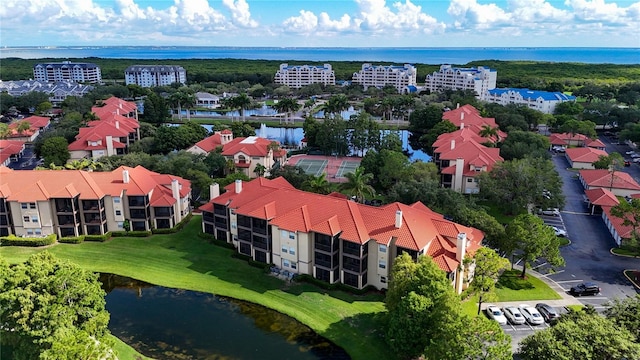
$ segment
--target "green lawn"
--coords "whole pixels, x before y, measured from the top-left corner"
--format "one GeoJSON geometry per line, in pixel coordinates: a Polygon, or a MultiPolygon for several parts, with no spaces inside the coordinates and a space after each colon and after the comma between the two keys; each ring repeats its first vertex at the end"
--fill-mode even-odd
{"type": "MultiPolygon", "coordinates": [[[[126,276],[161,286],[213,293],[263,305],[295,318],[315,331],[345,349],[353,359],[389,359],[394,357],[385,345],[380,314],[385,311],[382,295],[355,296],[342,292],[324,291],[308,284],[289,284],[263,273],[261,269],[249,266],[246,262],[231,257],[232,250],[212,245],[198,237],[201,221],[200,215],[195,217],[180,233],[169,235],[157,235],[146,238],[114,238],[106,243],[86,242],[78,245],[58,244],[46,249],[57,257],[70,260],[89,270],[126,276]]],[[[0,255],[13,263],[25,261],[28,256],[45,249],[14,247],[1,247],[0,255]]]]}
{"type": "Polygon", "coordinates": [[[615,254],[621,255],[632,256],[640,257],[640,252],[635,251],[625,248],[613,248],[612,251],[615,254]]]}
{"type": "Polygon", "coordinates": [[[506,215],[502,213],[502,212],[496,204],[486,201],[478,201],[478,204],[485,207],[487,213],[492,216],[501,224],[509,224],[514,218],[518,214],[512,215],[506,215]]]}
{"type": "Polygon", "coordinates": [[[117,355],[119,359],[124,360],[142,360],[151,359],[139,353],[118,338],[112,335],[113,340],[114,344],[113,348],[117,355]]]}
{"type": "MultiPolygon", "coordinates": [[[[560,295],[552,289],[541,280],[533,276],[529,276],[525,279],[520,279],[520,271],[514,270],[504,271],[496,285],[496,292],[497,298],[496,302],[521,301],[554,300],[561,299],[560,295]]],[[[464,313],[470,316],[476,316],[477,312],[477,296],[473,296],[463,302],[462,307],[464,313]]]]}

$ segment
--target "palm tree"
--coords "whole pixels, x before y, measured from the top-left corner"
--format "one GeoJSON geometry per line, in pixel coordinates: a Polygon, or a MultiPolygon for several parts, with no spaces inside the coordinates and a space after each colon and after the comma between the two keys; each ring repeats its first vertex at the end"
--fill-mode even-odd
{"type": "Polygon", "coordinates": [[[0,139],[5,139],[9,137],[12,132],[10,128],[6,124],[2,123],[0,123],[0,139]]]}
{"type": "Polygon", "coordinates": [[[482,126],[482,128],[479,133],[481,137],[489,139],[492,143],[495,138],[495,143],[496,143],[500,142],[499,129],[496,127],[491,127],[491,126],[487,124],[482,126]]]}
{"type": "Polygon", "coordinates": [[[342,190],[355,197],[357,202],[363,202],[366,195],[373,196],[375,195],[375,191],[373,187],[369,183],[373,178],[373,174],[364,172],[364,167],[360,166],[352,173],[346,173],[345,176],[347,178],[347,182],[343,183],[341,186],[342,190]]]}
{"type": "Polygon", "coordinates": [[[93,159],[82,158],[84,159],[78,159],[69,161],[68,163],[64,165],[64,168],[72,170],[82,170],[93,171],[99,168],[103,168],[104,164],[93,159]]]}
{"type": "Polygon", "coordinates": [[[31,124],[27,121],[22,121],[17,125],[16,130],[21,136],[25,131],[31,129],[31,124]]]}
{"type": "MultiPolygon", "coordinates": [[[[182,115],[181,111],[183,106],[188,109],[194,105],[196,101],[195,97],[193,94],[179,90],[179,91],[173,93],[169,96],[169,100],[173,106],[177,107],[179,121],[183,120],[182,119],[182,115]]],[[[187,110],[187,118],[189,119],[190,112],[187,110]]]]}
{"type": "Polygon", "coordinates": [[[334,95],[330,97],[328,101],[324,104],[325,118],[326,118],[328,114],[332,114],[334,117],[338,112],[338,114],[345,110],[349,108],[348,100],[346,96],[342,94],[334,95]]]}
{"type": "Polygon", "coordinates": [[[245,111],[251,104],[252,103],[251,98],[249,98],[247,94],[243,93],[239,95],[232,98],[229,103],[232,107],[238,109],[242,118],[243,123],[245,120],[245,111]]]}
{"type": "Polygon", "coordinates": [[[266,167],[263,165],[259,163],[255,165],[254,172],[258,177],[263,177],[266,171],[266,167]]]}
{"type": "Polygon", "coordinates": [[[329,194],[331,191],[331,185],[326,178],[327,173],[323,173],[319,176],[311,176],[306,180],[302,184],[302,189],[306,191],[322,194],[329,194]]]}
{"type": "Polygon", "coordinates": [[[296,102],[298,101],[292,98],[284,98],[278,102],[281,108],[286,114],[285,123],[287,123],[289,118],[290,118],[290,113],[293,112],[298,111],[301,106],[296,102]]]}

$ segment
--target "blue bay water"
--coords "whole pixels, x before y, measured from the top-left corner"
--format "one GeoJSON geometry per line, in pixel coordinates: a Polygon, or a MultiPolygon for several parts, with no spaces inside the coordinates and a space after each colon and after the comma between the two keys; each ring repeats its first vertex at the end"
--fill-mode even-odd
{"type": "Polygon", "coordinates": [[[29,59],[50,58],[60,59],[71,58],[88,58],[161,59],[233,59],[328,62],[334,61],[377,62],[425,64],[465,64],[471,61],[488,60],[501,60],[506,61],[521,60],[559,62],[630,64],[640,64],[640,48],[530,48],[520,47],[502,48],[498,47],[480,48],[342,48],[240,47],[180,47],[121,46],[117,47],[0,47],[0,59],[13,57],[29,59]]]}

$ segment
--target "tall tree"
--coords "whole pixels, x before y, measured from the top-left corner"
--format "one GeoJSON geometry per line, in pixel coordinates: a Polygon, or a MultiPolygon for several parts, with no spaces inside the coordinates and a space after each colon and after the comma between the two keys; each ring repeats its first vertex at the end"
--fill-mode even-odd
{"type": "Polygon", "coordinates": [[[607,308],[604,313],[606,317],[619,326],[627,329],[635,336],[637,343],[640,343],[640,294],[636,294],[636,297],[629,297],[622,299],[614,299],[612,302],[607,304],[607,308]]]}
{"type": "Polygon", "coordinates": [[[542,219],[537,216],[529,214],[520,214],[509,225],[506,230],[506,234],[514,243],[514,247],[522,262],[522,270],[521,277],[525,279],[526,273],[527,265],[540,258],[544,258],[549,264],[557,266],[564,265],[564,260],[560,254],[559,247],[560,246],[558,238],[552,228],[544,223],[542,219]]]}
{"type": "Polygon", "coordinates": [[[365,173],[365,169],[362,167],[358,167],[353,173],[349,173],[345,174],[347,181],[341,185],[342,190],[355,197],[357,202],[362,203],[367,196],[374,196],[375,192],[374,188],[369,184],[373,177],[373,174],[365,173]]]}
{"type": "Polygon", "coordinates": [[[70,157],[67,140],[63,137],[57,136],[48,138],[44,141],[41,148],[41,152],[44,157],[44,164],[50,164],[52,163],[59,166],[63,166],[67,161],[70,157]]]}
{"type": "Polygon", "coordinates": [[[617,152],[613,152],[608,155],[600,155],[597,161],[594,162],[593,165],[596,169],[607,169],[611,171],[615,171],[621,169],[624,163],[624,160],[621,154],[617,152]]]}
{"type": "Polygon", "coordinates": [[[326,178],[327,173],[323,173],[319,176],[311,176],[306,180],[302,184],[302,190],[322,194],[329,194],[331,191],[331,185],[326,178]]]}
{"type": "Polygon", "coordinates": [[[640,359],[640,345],[632,334],[625,328],[617,325],[611,320],[600,315],[582,311],[574,312],[561,316],[557,322],[549,328],[538,331],[521,341],[518,356],[523,360],[562,360],[585,359],[601,360],[616,359],[640,359]]]}
{"type": "Polygon", "coordinates": [[[234,108],[239,110],[239,112],[243,122],[245,121],[245,110],[248,109],[252,102],[251,98],[247,95],[247,94],[243,93],[241,94],[236,96],[232,98],[231,99],[229,104],[234,108]]]}
{"type": "Polygon", "coordinates": [[[508,268],[509,264],[508,260],[499,256],[495,250],[485,247],[480,247],[474,256],[475,269],[473,279],[468,289],[470,295],[478,294],[478,315],[480,315],[482,303],[486,301],[494,301],[496,298],[494,290],[499,277],[504,270],[508,268]]]}
{"type": "Polygon", "coordinates": [[[25,263],[9,266],[0,258],[0,321],[2,325],[2,334],[0,344],[13,347],[13,357],[18,360],[23,359],[83,359],[115,359],[114,353],[109,350],[108,329],[109,314],[105,309],[105,294],[101,287],[96,275],[68,262],[59,261],[46,251],[31,256],[25,263]],[[73,357],[87,353],[94,354],[89,357],[73,357]]]}
{"type": "Polygon", "coordinates": [[[144,106],[144,111],[142,115],[142,119],[146,122],[158,125],[164,124],[169,115],[169,108],[165,99],[154,92],[150,92],[146,97],[143,104],[144,106]]]}
{"type": "Polygon", "coordinates": [[[346,96],[342,94],[332,95],[327,101],[324,105],[325,118],[334,118],[336,115],[349,108],[348,100],[346,96]]]}
{"type": "Polygon", "coordinates": [[[508,136],[501,145],[500,151],[500,155],[506,160],[521,159],[526,157],[547,158],[551,158],[548,151],[551,145],[549,141],[549,138],[543,135],[528,131],[510,131],[508,136]]]}

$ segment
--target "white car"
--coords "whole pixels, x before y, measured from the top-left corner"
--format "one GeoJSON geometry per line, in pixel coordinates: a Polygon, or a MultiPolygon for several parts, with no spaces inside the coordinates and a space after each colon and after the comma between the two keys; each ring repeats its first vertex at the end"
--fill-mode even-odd
{"type": "Polygon", "coordinates": [[[500,308],[496,306],[488,303],[485,310],[488,317],[496,321],[497,322],[501,325],[506,325],[507,323],[507,319],[504,314],[500,309],[500,308]]]}
{"type": "Polygon", "coordinates": [[[632,150],[630,151],[628,151],[624,154],[629,155],[633,154],[636,152],[632,150]]]}
{"type": "Polygon", "coordinates": [[[542,316],[535,307],[528,305],[520,305],[519,309],[521,313],[529,324],[534,325],[540,325],[545,323],[544,319],[542,316]]]}
{"type": "Polygon", "coordinates": [[[559,228],[554,226],[551,226],[554,231],[556,236],[562,237],[566,237],[567,234],[565,230],[559,228]]]}
{"type": "Polygon", "coordinates": [[[630,157],[635,158],[636,158],[640,157],[640,154],[634,153],[628,155],[630,155],[630,157]]]}
{"type": "Polygon", "coordinates": [[[525,317],[523,316],[517,307],[513,306],[507,306],[509,307],[504,307],[503,310],[505,316],[511,324],[518,325],[520,324],[524,324],[526,321],[525,317]]]}
{"type": "Polygon", "coordinates": [[[545,209],[539,209],[539,214],[545,215],[548,216],[560,216],[560,212],[558,208],[549,208],[545,209]]]}

